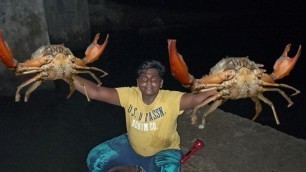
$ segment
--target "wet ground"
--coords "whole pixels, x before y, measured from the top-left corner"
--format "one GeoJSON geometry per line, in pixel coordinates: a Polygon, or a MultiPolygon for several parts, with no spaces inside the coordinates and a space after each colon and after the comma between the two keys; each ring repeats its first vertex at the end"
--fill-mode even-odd
{"type": "MultiPolygon", "coordinates": [[[[14,102],[14,97],[0,97],[0,133],[0,171],[27,171],[31,172],[38,171],[57,171],[61,172],[80,171],[86,171],[85,159],[89,150],[101,142],[125,132],[125,125],[122,108],[95,101],[88,102],[84,96],[76,92],[69,100],[65,98],[69,91],[67,84],[62,81],[56,81],[54,89],[39,91],[33,93],[28,103],[20,102],[14,102]]],[[[291,56],[295,54],[298,44],[306,45],[301,38],[303,32],[295,28],[277,31],[272,28],[261,28],[239,27],[227,28],[225,32],[223,27],[216,26],[211,28],[202,27],[177,29],[176,31],[162,30],[158,32],[145,34],[133,31],[127,31],[120,33],[110,32],[110,38],[108,46],[99,61],[92,65],[107,71],[109,75],[101,79],[104,85],[112,87],[136,85],[135,70],[141,61],[152,58],[162,61],[167,67],[164,88],[186,91],[170,74],[167,50],[167,38],[174,38],[178,40],[177,45],[179,51],[183,55],[191,73],[196,77],[208,73],[210,68],[225,56],[248,56],[256,62],[265,64],[269,74],[272,70],[274,62],[281,54],[286,44],[291,42],[293,44],[291,56]]],[[[304,84],[302,84],[305,59],[302,52],[301,58],[292,73],[281,82],[291,85],[301,90],[301,94],[291,98],[295,103],[292,107],[288,108],[285,100],[277,93],[266,93],[265,95],[274,103],[282,125],[276,126],[272,112],[268,105],[263,104],[263,111],[256,122],[270,126],[282,132],[298,138],[306,139],[306,126],[305,122],[306,102],[304,93],[306,89],[304,84]]],[[[248,119],[254,115],[254,105],[251,100],[236,100],[227,102],[219,108],[248,119]]],[[[74,52],[81,57],[84,52],[74,52]]],[[[290,95],[290,90],[284,90],[290,95]]]]}

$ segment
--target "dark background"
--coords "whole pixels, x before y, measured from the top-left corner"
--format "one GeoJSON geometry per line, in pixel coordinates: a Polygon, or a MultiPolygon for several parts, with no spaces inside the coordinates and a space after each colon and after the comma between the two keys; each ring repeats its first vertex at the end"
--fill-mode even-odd
{"type": "MultiPolygon", "coordinates": [[[[209,14],[207,17],[212,14],[217,14],[216,19],[207,20],[207,22],[196,23],[192,22],[177,28],[167,28],[146,34],[140,34],[138,30],[127,30],[120,32],[110,30],[110,43],[105,53],[97,64],[100,65],[111,74],[104,79],[105,85],[112,86],[118,86],[135,85],[134,72],[139,64],[144,60],[150,58],[154,58],[163,62],[166,66],[168,71],[165,80],[165,88],[186,91],[171,75],[169,66],[168,57],[167,44],[166,40],[170,38],[177,39],[177,46],[178,50],[183,56],[191,74],[198,78],[205,74],[208,74],[211,67],[215,65],[218,61],[227,56],[232,56],[236,57],[247,56],[252,60],[258,63],[264,64],[268,74],[272,72],[274,63],[280,56],[288,43],[292,44],[291,50],[288,55],[293,57],[297,51],[299,45],[302,45],[302,52],[299,60],[290,75],[276,82],[281,83],[285,83],[295,87],[301,91],[299,95],[292,97],[294,105],[287,109],[287,102],[278,92],[267,92],[263,94],[274,103],[277,112],[280,119],[281,125],[276,125],[271,108],[266,104],[262,102],[263,110],[256,122],[266,125],[299,138],[305,139],[306,135],[304,131],[305,127],[305,98],[304,94],[305,86],[303,77],[305,62],[305,58],[303,48],[305,41],[306,26],[302,1],[217,1],[200,1],[194,0],[189,2],[167,1],[125,1],[124,3],[146,7],[150,6],[159,9],[167,9],[178,14],[188,11],[192,11],[200,15],[209,14]],[[123,75],[117,71],[127,70],[128,72],[123,75]]],[[[229,100],[223,105],[219,107],[225,111],[230,112],[246,118],[252,118],[255,111],[255,105],[250,99],[229,100]]],[[[292,92],[291,90],[283,89],[289,96],[292,92]]]]}
{"type": "MultiPolygon", "coordinates": [[[[141,33],[136,29],[128,29],[119,31],[109,30],[110,38],[109,43],[100,60],[91,65],[106,70],[110,74],[102,79],[103,85],[111,87],[131,86],[136,84],[136,69],[143,60],[152,58],[159,60],[167,66],[167,73],[165,77],[164,88],[186,91],[171,75],[168,61],[167,38],[177,39],[177,48],[184,58],[191,74],[198,78],[208,73],[210,68],[223,58],[227,56],[247,56],[255,62],[264,64],[268,74],[272,72],[274,62],[282,53],[286,44],[292,43],[292,48],[289,55],[294,57],[299,45],[305,46],[305,37],[306,21],[303,17],[304,10],[302,1],[258,1],[254,2],[246,1],[199,1],[193,0],[184,2],[171,0],[165,1],[116,1],[145,8],[149,6],[158,9],[169,9],[178,14],[184,11],[190,11],[202,13],[215,12],[220,18],[199,24],[195,23],[187,23],[183,26],[172,28],[166,28],[152,32],[141,33]]],[[[56,86],[54,90],[34,91],[28,103],[20,102],[15,104],[14,97],[0,97],[1,123],[0,128],[2,133],[0,137],[0,158],[2,169],[9,169],[13,171],[45,171],[82,171],[86,170],[85,161],[88,151],[93,147],[103,141],[125,132],[125,126],[123,110],[118,107],[95,101],[87,102],[86,97],[76,92],[70,99],[66,100],[69,90],[68,85],[62,81],[54,81],[56,86]]],[[[302,93],[292,98],[294,105],[288,109],[286,100],[280,95],[274,92],[264,93],[274,104],[282,125],[276,126],[271,108],[263,102],[263,110],[256,122],[272,127],[297,138],[306,139],[305,128],[305,118],[306,107],[304,78],[305,60],[303,47],[301,57],[290,75],[278,82],[287,84],[300,89],[302,93]]],[[[220,109],[250,119],[256,111],[253,102],[247,99],[226,102],[220,109]]],[[[82,50],[74,52],[76,56],[82,57],[86,47],[82,50]]],[[[93,28],[92,37],[100,28],[93,28]]],[[[290,96],[291,90],[282,89],[290,96]]],[[[101,33],[103,41],[106,33],[101,33]]],[[[81,75],[90,79],[87,75],[81,75]]]]}

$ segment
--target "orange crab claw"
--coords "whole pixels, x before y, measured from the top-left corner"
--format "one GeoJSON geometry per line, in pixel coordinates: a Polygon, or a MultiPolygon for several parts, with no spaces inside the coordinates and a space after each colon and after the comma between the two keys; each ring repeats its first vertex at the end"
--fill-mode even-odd
{"type": "Polygon", "coordinates": [[[85,53],[85,55],[84,60],[85,64],[91,63],[99,59],[100,56],[103,52],[108,42],[109,34],[107,34],[106,38],[103,44],[101,45],[97,43],[98,40],[100,36],[100,33],[97,33],[95,36],[95,37],[93,41],[88,47],[85,53]]]}
{"type": "Polygon", "coordinates": [[[182,84],[187,86],[188,85],[192,84],[193,80],[194,80],[193,76],[189,74],[187,65],[186,65],[184,60],[182,56],[178,53],[176,46],[176,40],[174,39],[168,39],[168,47],[170,66],[173,77],[182,83],[182,84]]]}
{"type": "Polygon", "coordinates": [[[296,54],[293,58],[288,57],[288,53],[290,50],[291,44],[287,44],[282,55],[281,56],[275,63],[273,68],[275,69],[271,75],[274,80],[281,79],[288,75],[295,65],[297,61],[300,56],[301,52],[301,45],[300,45],[296,54]]]}
{"type": "Polygon", "coordinates": [[[16,68],[17,63],[16,62],[13,58],[12,52],[11,51],[7,43],[3,40],[2,31],[1,29],[0,32],[0,61],[9,68],[16,68]]]}

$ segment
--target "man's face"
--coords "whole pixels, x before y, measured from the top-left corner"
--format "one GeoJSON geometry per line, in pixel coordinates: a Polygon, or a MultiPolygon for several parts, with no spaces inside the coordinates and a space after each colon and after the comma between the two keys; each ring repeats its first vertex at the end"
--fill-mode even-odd
{"type": "Polygon", "coordinates": [[[144,72],[144,73],[139,75],[137,81],[137,85],[144,96],[149,96],[158,94],[160,88],[162,87],[163,81],[159,75],[158,70],[153,68],[151,68],[144,72]]]}

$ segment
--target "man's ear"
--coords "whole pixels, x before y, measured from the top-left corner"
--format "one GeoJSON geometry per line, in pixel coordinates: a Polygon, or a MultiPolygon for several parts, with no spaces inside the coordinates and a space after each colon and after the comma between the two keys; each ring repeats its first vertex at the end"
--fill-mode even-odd
{"type": "Polygon", "coordinates": [[[165,80],[162,79],[160,84],[160,88],[164,87],[163,86],[163,81],[165,80]]]}
{"type": "Polygon", "coordinates": [[[136,82],[138,87],[138,85],[139,81],[137,77],[136,82]]]}

